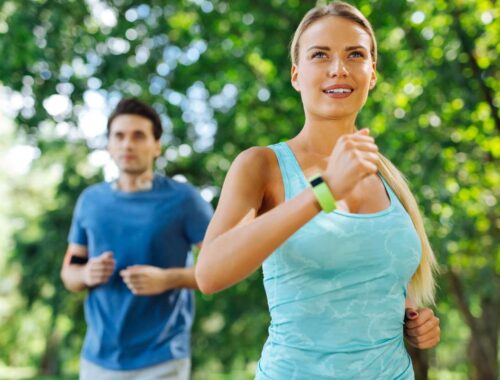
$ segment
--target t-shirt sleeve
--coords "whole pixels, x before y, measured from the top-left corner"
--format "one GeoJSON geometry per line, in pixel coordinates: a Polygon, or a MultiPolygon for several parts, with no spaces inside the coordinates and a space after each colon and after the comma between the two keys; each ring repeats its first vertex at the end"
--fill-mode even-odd
{"type": "Polygon", "coordinates": [[[87,246],[88,242],[86,230],[84,228],[82,223],[83,219],[83,214],[84,206],[83,208],[84,198],[84,194],[82,194],[77,201],[73,215],[71,226],[68,236],[68,242],[70,243],[87,246]]]}
{"type": "Polygon", "coordinates": [[[184,231],[190,243],[195,244],[200,243],[203,239],[207,228],[213,214],[213,209],[210,203],[206,202],[202,197],[197,189],[193,188],[190,188],[188,196],[184,206],[185,210],[183,224],[184,231]]]}

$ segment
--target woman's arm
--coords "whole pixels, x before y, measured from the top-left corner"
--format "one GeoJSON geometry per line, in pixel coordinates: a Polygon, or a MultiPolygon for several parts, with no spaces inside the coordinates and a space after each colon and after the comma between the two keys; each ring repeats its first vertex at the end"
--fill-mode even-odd
{"type": "Polygon", "coordinates": [[[257,217],[264,197],[269,169],[275,159],[273,152],[266,148],[252,148],[237,156],[226,178],[217,209],[207,231],[196,267],[196,278],[201,291],[205,293],[213,293],[224,289],[242,280],[258,269],[264,260],[291,235],[320,211],[312,190],[308,189],[294,199],[284,203],[270,211],[257,217]]]}
{"type": "Polygon", "coordinates": [[[421,349],[427,349],[435,347],[440,342],[440,322],[439,318],[435,316],[433,310],[429,308],[417,308],[411,299],[407,298],[405,306],[405,320],[404,331],[407,343],[414,347],[421,349]]]}
{"type": "MultiPolygon", "coordinates": [[[[311,188],[307,189],[293,199],[285,202],[262,215],[258,216],[268,183],[267,174],[271,165],[277,165],[273,152],[266,148],[252,148],[239,155],[233,164],[226,178],[217,209],[209,226],[196,267],[196,277],[200,290],[205,293],[213,293],[224,289],[244,279],[256,270],[270,254],[295,232],[315,216],[321,210],[311,188]]],[[[341,199],[365,176],[376,173],[378,157],[375,153],[377,148],[366,129],[354,134],[342,137],[336,145],[333,151],[324,177],[336,199],[341,199]]]]}

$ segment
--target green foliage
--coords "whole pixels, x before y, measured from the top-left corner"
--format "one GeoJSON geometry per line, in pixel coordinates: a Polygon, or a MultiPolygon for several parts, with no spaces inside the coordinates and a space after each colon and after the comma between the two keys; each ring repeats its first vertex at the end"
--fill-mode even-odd
{"type": "MultiPolygon", "coordinates": [[[[73,206],[82,188],[102,178],[86,159],[90,148],[103,148],[101,137],[84,139],[82,133],[87,126],[77,121],[87,105],[84,101],[94,90],[112,104],[121,96],[137,96],[150,103],[163,115],[165,158],[158,160],[158,168],[170,176],[181,173],[197,186],[211,188],[216,195],[231,161],[239,152],[253,145],[265,145],[294,136],[304,123],[300,96],[289,86],[289,41],[303,14],[316,2],[275,0],[269,1],[148,1],[147,5],[138,1],[33,1],[11,0],[0,3],[0,82],[23,98],[22,106],[10,106],[24,141],[39,147],[42,155],[33,164],[29,177],[10,185],[10,197],[21,205],[11,212],[23,220],[23,228],[16,228],[9,266],[19,282],[18,306],[1,320],[9,332],[0,336],[0,360],[13,365],[37,365],[43,355],[43,349],[19,356],[13,346],[23,345],[15,331],[41,310],[49,310],[49,318],[40,323],[47,341],[53,334],[60,335],[58,359],[63,371],[73,371],[84,328],[81,309],[82,297],[64,292],[58,275],[73,206]],[[55,93],[67,98],[71,107],[60,114],[49,114],[43,102],[55,93]],[[192,148],[181,155],[184,145],[192,148]]],[[[473,359],[465,348],[475,320],[480,331],[488,331],[498,345],[498,314],[488,322],[484,304],[498,311],[500,261],[498,205],[500,182],[497,166],[500,154],[499,121],[500,86],[498,66],[499,12],[491,1],[376,1],[352,1],[371,19],[379,43],[378,82],[357,122],[372,129],[382,151],[405,173],[426,217],[427,230],[441,265],[438,313],[442,315],[443,341],[433,355],[431,376],[444,379],[448,373],[472,373],[473,359]],[[448,278],[455,273],[462,286],[459,290],[448,278]]],[[[197,316],[193,336],[195,378],[205,378],[200,373],[251,373],[267,333],[268,315],[259,272],[248,280],[216,296],[197,295],[197,316]]]]}

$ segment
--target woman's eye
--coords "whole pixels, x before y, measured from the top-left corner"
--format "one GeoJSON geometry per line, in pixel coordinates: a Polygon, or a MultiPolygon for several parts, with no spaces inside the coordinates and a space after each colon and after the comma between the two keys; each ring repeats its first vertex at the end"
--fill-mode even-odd
{"type": "Polygon", "coordinates": [[[349,55],[349,57],[356,58],[363,58],[364,56],[363,52],[355,51],[353,52],[349,55]]]}
{"type": "Polygon", "coordinates": [[[311,57],[314,58],[325,58],[326,56],[327,55],[323,52],[320,51],[313,53],[311,57]]]}

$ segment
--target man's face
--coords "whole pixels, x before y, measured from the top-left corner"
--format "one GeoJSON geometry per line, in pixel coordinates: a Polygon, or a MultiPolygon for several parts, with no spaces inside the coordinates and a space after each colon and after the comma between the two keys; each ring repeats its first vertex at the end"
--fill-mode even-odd
{"type": "Polygon", "coordinates": [[[139,175],[153,168],[153,161],[161,153],[160,141],[155,139],[153,132],[153,127],[152,122],[148,119],[139,115],[125,114],[116,117],[111,123],[110,128],[108,146],[108,151],[122,173],[139,175]]]}

